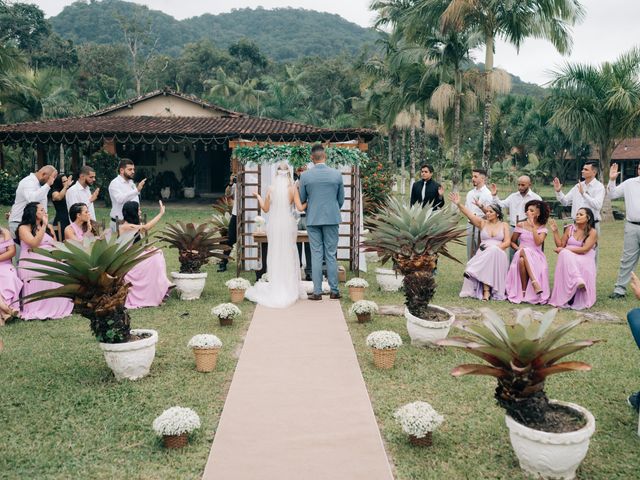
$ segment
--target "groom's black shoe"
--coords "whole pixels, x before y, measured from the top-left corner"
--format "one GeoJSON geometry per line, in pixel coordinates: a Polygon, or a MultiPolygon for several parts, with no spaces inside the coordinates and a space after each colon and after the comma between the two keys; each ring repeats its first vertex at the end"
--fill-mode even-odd
{"type": "Polygon", "coordinates": [[[311,293],[313,294],[308,294],[308,299],[313,301],[322,300],[322,295],[315,294],[311,293]]]}
{"type": "Polygon", "coordinates": [[[338,299],[342,298],[341,294],[338,292],[339,293],[335,293],[331,292],[330,295],[330,299],[338,299]]]}

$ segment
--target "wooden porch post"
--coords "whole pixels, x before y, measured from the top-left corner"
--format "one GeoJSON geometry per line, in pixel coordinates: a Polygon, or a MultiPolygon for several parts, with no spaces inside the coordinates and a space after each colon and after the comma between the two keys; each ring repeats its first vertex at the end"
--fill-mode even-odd
{"type": "Polygon", "coordinates": [[[74,145],[72,148],[71,163],[72,174],[77,175],[79,170],[79,152],[78,147],[74,145]]]}
{"type": "Polygon", "coordinates": [[[37,156],[36,158],[37,168],[38,170],[44,166],[45,164],[46,151],[44,146],[40,144],[37,148],[36,152],[37,156]]]}

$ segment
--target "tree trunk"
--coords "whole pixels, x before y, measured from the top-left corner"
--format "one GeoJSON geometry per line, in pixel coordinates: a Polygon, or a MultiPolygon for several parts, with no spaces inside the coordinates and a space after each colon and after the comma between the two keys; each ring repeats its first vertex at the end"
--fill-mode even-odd
{"type": "Polygon", "coordinates": [[[415,179],[416,169],[416,129],[414,125],[412,125],[410,131],[410,177],[413,181],[415,179]]]}
{"type": "Polygon", "coordinates": [[[452,175],[453,191],[458,191],[458,185],[460,181],[460,153],[462,132],[461,131],[461,88],[462,90],[461,80],[462,72],[456,72],[456,80],[454,106],[454,136],[453,159],[453,170],[452,175]]]}
{"type": "MultiPolygon", "coordinates": [[[[609,174],[611,158],[614,148],[613,141],[608,144],[602,144],[599,146],[600,152],[600,170],[602,177],[602,183],[606,186],[609,180],[609,174]]],[[[605,195],[601,212],[601,221],[606,222],[614,221],[611,197],[605,193],[605,195]]]]}
{"type": "Polygon", "coordinates": [[[405,159],[406,147],[406,129],[402,128],[401,151],[401,173],[402,177],[401,190],[401,195],[405,195],[406,191],[405,186],[405,180],[404,175],[406,171],[405,159]]]}
{"type": "Polygon", "coordinates": [[[494,39],[493,35],[487,35],[486,40],[485,71],[485,98],[484,107],[483,130],[483,143],[482,168],[488,171],[491,151],[491,112],[493,97],[493,93],[491,83],[491,73],[493,69],[493,61],[494,57],[493,53],[494,43],[494,39]]]}
{"type": "Polygon", "coordinates": [[[393,130],[390,130],[388,136],[388,161],[389,165],[393,167],[393,145],[392,140],[393,134],[393,130]]]}

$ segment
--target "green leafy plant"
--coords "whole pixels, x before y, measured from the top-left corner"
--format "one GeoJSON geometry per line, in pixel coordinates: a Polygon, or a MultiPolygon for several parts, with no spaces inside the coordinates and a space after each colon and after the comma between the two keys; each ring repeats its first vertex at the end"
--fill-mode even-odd
{"type": "Polygon", "coordinates": [[[360,174],[364,204],[363,207],[365,214],[371,214],[375,213],[386,204],[388,198],[391,192],[393,181],[391,172],[387,165],[374,158],[362,164],[360,170],[360,174]]]}
{"type": "Polygon", "coordinates": [[[20,179],[16,176],[10,173],[6,170],[0,170],[0,204],[5,205],[12,205],[15,198],[16,189],[20,179]]]}
{"type": "Polygon", "coordinates": [[[111,200],[108,191],[108,186],[112,179],[118,175],[118,166],[120,159],[116,156],[109,153],[103,150],[100,150],[91,156],[91,160],[89,164],[93,167],[96,173],[97,184],[101,186],[99,195],[99,199],[104,200],[106,207],[111,207],[111,200]]]}
{"type": "MultiPolygon", "coordinates": [[[[263,145],[240,147],[235,148],[233,153],[234,157],[243,163],[250,163],[258,165],[285,161],[294,168],[304,167],[311,162],[311,145],[276,145],[269,144],[263,145]]],[[[355,166],[367,160],[367,154],[356,148],[327,147],[325,150],[327,158],[327,164],[331,166],[344,166],[348,165],[355,166]]]]}
{"type": "Polygon", "coordinates": [[[30,259],[29,262],[40,267],[24,267],[30,270],[41,274],[39,279],[60,284],[59,287],[34,293],[24,298],[25,302],[61,297],[73,299],[75,312],[90,320],[91,329],[98,341],[105,343],[124,343],[130,339],[130,322],[125,303],[130,284],[125,281],[125,275],[138,264],[153,255],[154,251],[145,251],[145,246],[140,243],[133,243],[133,238],[129,236],[117,237],[113,235],[109,238],[85,238],[82,242],[70,241],[60,243],[52,250],[37,248],[33,251],[48,259],[30,259]]]}
{"type": "Polygon", "coordinates": [[[550,411],[550,404],[544,389],[546,379],[551,375],[564,372],[591,370],[591,366],[583,362],[573,361],[558,362],[564,357],[595,344],[598,340],[575,340],[560,344],[561,339],[584,321],[578,319],[552,329],[552,325],[557,313],[557,309],[548,310],[540,319],[536,319],[532,310],[527,308],[519,310],[514,323],[508,324],[490,309],[482,309],[485,318],[480,325],[457,320],[453,325],[468,334],[470,338],[460,337],[452,337],[438,341],[439,345],[448,346],[461,349],[484,360],[487,364],[463,364],[453,369],[452,375],[456,377],[469,374],[494,376],[498,382],[495,392],[495,397],[499,405],[514,419],[525,425],[544,425],[546,418],[550,411]]]}
{"type": "Polygon", "coordinates": [[[191,223],[185,223],[178,221],[175,225],[171,224],[167,225],[161,234],[160,240],[168,243],[170,247],[178,249],[180,266],[180,273],[199,273],[202,266],[208,262],[208,259],[213,257],[221,259],[229,258],[226,252],[230,249],[224,242],[226,237],[219,236],[219,232],[209,224],[205,223],[198,225],[191,223]]]}

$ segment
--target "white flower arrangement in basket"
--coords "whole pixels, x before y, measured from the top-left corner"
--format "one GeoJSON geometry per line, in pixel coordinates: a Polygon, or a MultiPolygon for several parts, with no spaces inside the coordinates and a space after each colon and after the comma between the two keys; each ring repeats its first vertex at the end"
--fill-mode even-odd
{"type": "Polygon", "coordinates": [[[357,277],[355,277],[350,279],[350,280],[346,282],[345,286],[349,287],[360,288],[365,288],[369,287],[369,284],[365,279],[357,277]]]}
{"type": "Polygon", "coordinates": [[[417,438],[422,438],[439,427],[445,418],[437,412],[428,402],[417,401],[405,405],[401,407],[394,413],[394,417],[401,426],[404,432],[417,438]]]}
{"type": "Polygon", "coordinates": [[[153,429],[158,436],[172,436],[186,434],[190,433],[200,427],[200,419],[196,412],[191,409],[178,406],[174,406],[166,410],[153,421],[153,429]]]}
{"type": "Polygon", "coordinates": [[[349,311],[351,315],[366,314],[372,314],[378,312],[378,306],[375,302],[367,300],[359,300],[354,303],[351,307],[349,311]]]}
{"type": "Polygon", "coordinates": [[[224,282],[228,289],[233,290],[246,290],[251,287],[251,283],[246,279],[238,277],[239,278],[234,278],[224,282]]]}
{"type": "Polygon", "coordinates": [[[192,348],[205,349],[216,349],[222,347],[222,343],[220,339],[216,336],[212,334],[199,334],[192,337],[188,343],[188,347],[192,348]]]}
{"type": "Polygon", "coordinates": [[[241,314],[240,310],[237,306],[232,303],[225,303],[215,306],[211,311],[211,313],[219,318],[228,319],[234,319],[241,314]]]}
{"type": "Polygon", "coordinates": [[[392,331],[379,330],[381,331],[375,331],[368,335],[366,341],[366,345],[372,348],[382,350],[391,349],[395,349],[399,348],[402,344],[402,340],[399,334],[392,331]]]}
{"type": "Polygon", "coordinates": [[[254,217],[254,221],[256,226],[256,231],[258,232],[262,232],[266,223],[266,221],[263,217],[258,215],[259,216],[254,217]]]}

